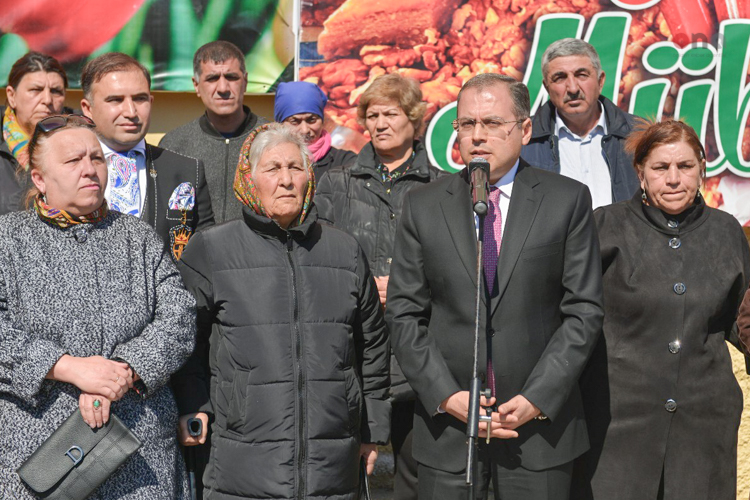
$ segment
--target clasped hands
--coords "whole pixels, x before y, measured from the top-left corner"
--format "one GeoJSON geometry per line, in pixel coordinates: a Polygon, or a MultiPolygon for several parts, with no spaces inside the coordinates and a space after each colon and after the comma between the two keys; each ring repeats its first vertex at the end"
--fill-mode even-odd
{"type": "MultiPolygon", "coordinates": [[[[516,429],[541,414],[540,410],[522,395],[517,395],[499,406],[496,411],[491,414],[492,421],[490,438],[509,439],[519,437],[516,429]]],[[[447,413],[464,422],[468,420],[469,391],[460,391],[451,395],[442,402],[441,407],[447,413]]],[[[486,438],[488,423],[480,420],[479,425],[479,437],[486,438]]],[[[496,405],[496,399],[481,397],[480,406],[487,407],[496,405]]]]}
{"type": "Polygon", "coordinates": [[[75,357],[66,354],[59,358],[47,375],[48,379],[69,383],[80,389],[79,406],[84,421],[92,428],[101,427],[109,421],[111,403],[120,399],[133,387],[134,381],[139,379],[127,363],[109,360],[101,356],[81,357],[75,357]]]}

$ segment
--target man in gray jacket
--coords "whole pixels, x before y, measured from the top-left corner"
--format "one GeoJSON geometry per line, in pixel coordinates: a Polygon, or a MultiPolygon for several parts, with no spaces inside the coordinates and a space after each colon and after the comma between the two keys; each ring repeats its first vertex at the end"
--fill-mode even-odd
{"type": "Polygon", "coordinates": [[[532,165],[567,176],[587,185],[591,193],[594,208],[631,198],[640,185],[632,164],[632,157],[624,151],[625,138],[632,130],[634,117],[618,108],[615,103],[600,94],[606,78],[598,54],[591,44],[579,39],[565,38],[549,45],[542,57],[543,84],[549,95],[549,101],[538,109],[532,120],[532,134],[529,144],[523,147],[521,156],[532,165]]]}
{"type": "Polygon", "coordinates": [[[248,107],[243,105],[243,98],[247,83],[244,54],[234,44],[224,41],[214,41],[204,45],[195,52],[193,64],[194,68],[193,84],[206,109],[202,116],[166,134],[160,142],[161,147],[202,160],[205,164],[206,178],[214,209],[215,221],[219,223],[240,217],[242,205],[233,195],[233,181],[241,148],[249,133],[267,120],[254,114],[248,107]]]}

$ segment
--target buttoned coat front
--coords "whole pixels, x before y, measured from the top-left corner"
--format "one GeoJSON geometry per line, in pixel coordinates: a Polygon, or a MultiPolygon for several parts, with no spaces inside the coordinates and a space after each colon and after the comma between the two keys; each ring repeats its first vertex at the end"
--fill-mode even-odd
{"type": "Polygon", "coordinates": [[[750,251],[741,227],[731,215],[705,206],[702,200],[680,216],[668,217],[657,209],[643,205],[638,194],[631,200],[596,210],[602,256],[605,315],[603,335],[581,381],[592,449],[581,463],[593,478],[590,488],[585,478],[576,473],[577,486],[571,499],[632,500],[656,497],[664,471],[664,499],[734,500],[736,493],[737,436],[743,404],[741,390],[734,376],[725,339],[737,343],[733,328],[737,311],[750,278],[750,251]]]}

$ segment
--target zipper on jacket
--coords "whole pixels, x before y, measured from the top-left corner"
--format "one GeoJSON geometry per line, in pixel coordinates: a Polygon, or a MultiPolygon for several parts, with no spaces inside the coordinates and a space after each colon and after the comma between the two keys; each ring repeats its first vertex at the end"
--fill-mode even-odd
{"type": "MultiPolygon", "coordinates": [[[[229,157],[229,149],[230,139],[225,138],[225,146],[224,175],[223,184],[224,192],[221,217],[222,222],[226,220],[226,212],[228,196],[226,196],[227,192],[228,168],[227,164],[229,157]]],[[[236,165],[233,167],[236,168],[236,165]]]]}
{"type": "Polygon", "coordinates": [[[299,322],[299,310],[296,274],[292,253],[293,249],[293,241],[291,235],[287,232],[286,236],[287,256],[291,272],[292,282],[293,308],[293,329],[295,348],[295,372],[298,395],[299,407],[297,426],[298,428],[297,438],[299,442],[297,449],[297,465],[298,483],[297,498],[304,499],[306,486],[305,482],[306,474],[306,469],[305,465],[306,457],[305,423],[306,406],[305,393],[305,379],[304,366],[302,362],[302,341],[299,322]]]}

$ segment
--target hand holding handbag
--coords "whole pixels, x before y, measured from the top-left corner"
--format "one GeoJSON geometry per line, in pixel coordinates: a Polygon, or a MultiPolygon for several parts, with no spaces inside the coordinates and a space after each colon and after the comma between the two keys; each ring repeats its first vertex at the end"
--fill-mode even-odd
{"type": "Polygon", "coordinates": [[[100,428],[93,429],[85,423],[78,409],[16,470],[20,477],[33,491],[43,498],[66,500],[81,500],[86,498],[142,446],[141,441],[112,412],[107,423],[100,428]]]}

